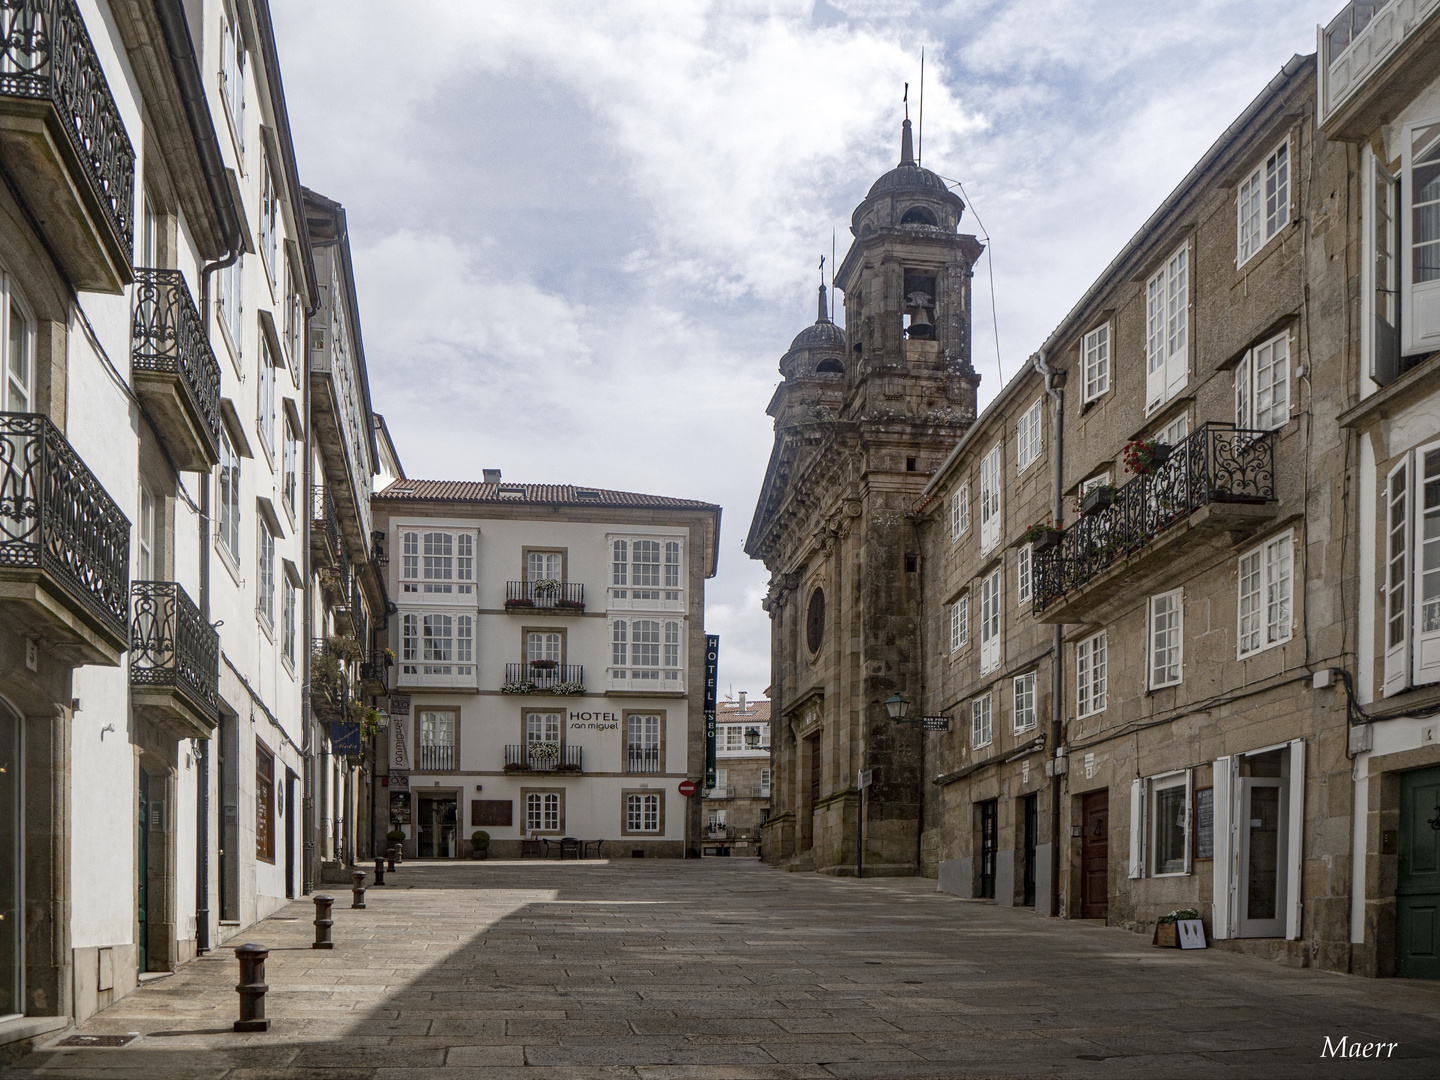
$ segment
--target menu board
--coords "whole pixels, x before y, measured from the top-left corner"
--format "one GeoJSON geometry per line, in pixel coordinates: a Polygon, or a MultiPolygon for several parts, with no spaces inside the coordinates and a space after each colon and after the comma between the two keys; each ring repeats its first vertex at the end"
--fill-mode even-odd
{"type": "Polygon", "coordinates": [[[1214,859],[1214,788],[1203,788],[1195,791],[1195,859],[1214,859]]]}

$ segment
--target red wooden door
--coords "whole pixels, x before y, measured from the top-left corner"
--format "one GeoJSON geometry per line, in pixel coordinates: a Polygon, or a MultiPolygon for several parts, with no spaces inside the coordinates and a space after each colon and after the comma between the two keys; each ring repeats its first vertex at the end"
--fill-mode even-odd
{"type": "Polygon", "coordinates": [[[1081,895],[1080,918],[1105,919],[1108,914],[1108,790],[1084,794],[1082,802],[1083,829],[1081,859],[1081,895]]]}

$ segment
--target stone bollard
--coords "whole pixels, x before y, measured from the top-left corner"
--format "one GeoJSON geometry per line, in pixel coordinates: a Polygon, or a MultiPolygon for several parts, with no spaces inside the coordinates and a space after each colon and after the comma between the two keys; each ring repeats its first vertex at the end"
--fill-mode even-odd
{"type": "Polygon", "coordinates": [[[334,901],[333,897],[317,893],[314,897],[316,913],[314,924],[316,928],[315,940],[311,947],[315,949],[333,949],[333,942],[331,936],[331,930],[333,923],[331,916],[331,909],[334,901]]]}
{"type": "Polygon", "coordinates": [[[264,946],[252,943],[236,947],[235,952],[239,963],[240,973],[236,991],[240,995],[239,1018],[234,1025],[234,1032],[268,1032],[269,1022],[265,1017],[264,999],[268,988],[264,981],[264,966],[269,950],[264,946]]]}
{"type": "Polygon", "coordinates": [[[387,848],[388,868],[390,872],[396,871],[397,847],[393,845],[387,848]]]}
{"type": "Polygon", "coordinates": [[[365,872],[357,869],[352,872],[352,909],[365,909],[365,880],[366,876],[365,872]]]}
{"type": "Polygon", "coordinates": [[[375,867],[375,886],[383,886],[385,883],[384,877],[385,869],[385,861],[383,857],[376,857],[374,861],[375,867]]]}

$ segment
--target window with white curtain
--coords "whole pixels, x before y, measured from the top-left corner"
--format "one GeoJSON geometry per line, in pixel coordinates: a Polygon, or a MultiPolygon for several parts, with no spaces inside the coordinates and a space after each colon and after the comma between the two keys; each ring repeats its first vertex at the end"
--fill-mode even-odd
{"type": "Polygon", "coordinates": [[[1242,181],[1237,193],[1237,265],[1243,265],[1289,222],[1290,214],[1290,198],[1288,139],[1278,147],[1242,181]]]}
{"type": "Polygon", "coordinates": [[[1146,283],[1147,354],[1146,412],[1152,412],[1176,395],[1188,382],[1188,245],[1182,245],[1146,283]]]}
{"type": "Polygon", "coordinates": [[[1083,717],[1104,711],[1107,701],[1107,660],[1106,633],[1102,631],[1076,643],[1077,716],[1083,717]]]}
{"type": "Polygon", "coordinates": [[[1082,362],[1082,401],[1087,403],[1093,401],[1107,393],[1110,387],[1110,326],[1107,322],[1084,335],[1081,348],[1082,362]]]}
{"type": "Polygon", "coordinates": [[[1252,549],[1240,557],[1238,571],[1238,656],[1245,657],[1289,640],[1292,632],[1292,592],[1293,532],[1287,532],[1252,549]]]}
{"type": "Polygon", "coordinates": [[[1289,420],[1290,408],[1289,385],[1289,340],[1288,330],[1246,352],[1235,371],[1236,426],[1243,429],[1275,429],[1289,420]]]}

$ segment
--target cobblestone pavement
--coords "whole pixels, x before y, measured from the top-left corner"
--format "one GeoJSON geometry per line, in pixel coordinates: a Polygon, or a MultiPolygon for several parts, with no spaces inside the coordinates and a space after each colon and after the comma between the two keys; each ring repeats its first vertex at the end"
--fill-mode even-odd
{"type": "Polygon", "coordinates": [[[404,864],[359,912],[336,891],[334,952],[311,951],[313,906],[299,901],[243,936],[268,945],[268,1034],[234,1035],[237,966],[229,947],[146,986],[82,1026],[83,1034],[140,1033],[125,1048],[43,1048],[17,1063],[13,1079],[190,1080],[464,1080],[623,1077],[647,1080],[767,1080],[771,1078],[1038,1077],[1433,1077],[1440,1074],[1440,984],[1369,980],[1285,967],[1237,954],[1156,949],[1134,934],[936,894],[932,881],[858,881],[776,872],[744,860],[699,861],[404,864]],[[1400,1044],[1389,1060],[1321,1060],[1326,1037],[1400,1044]]]}

